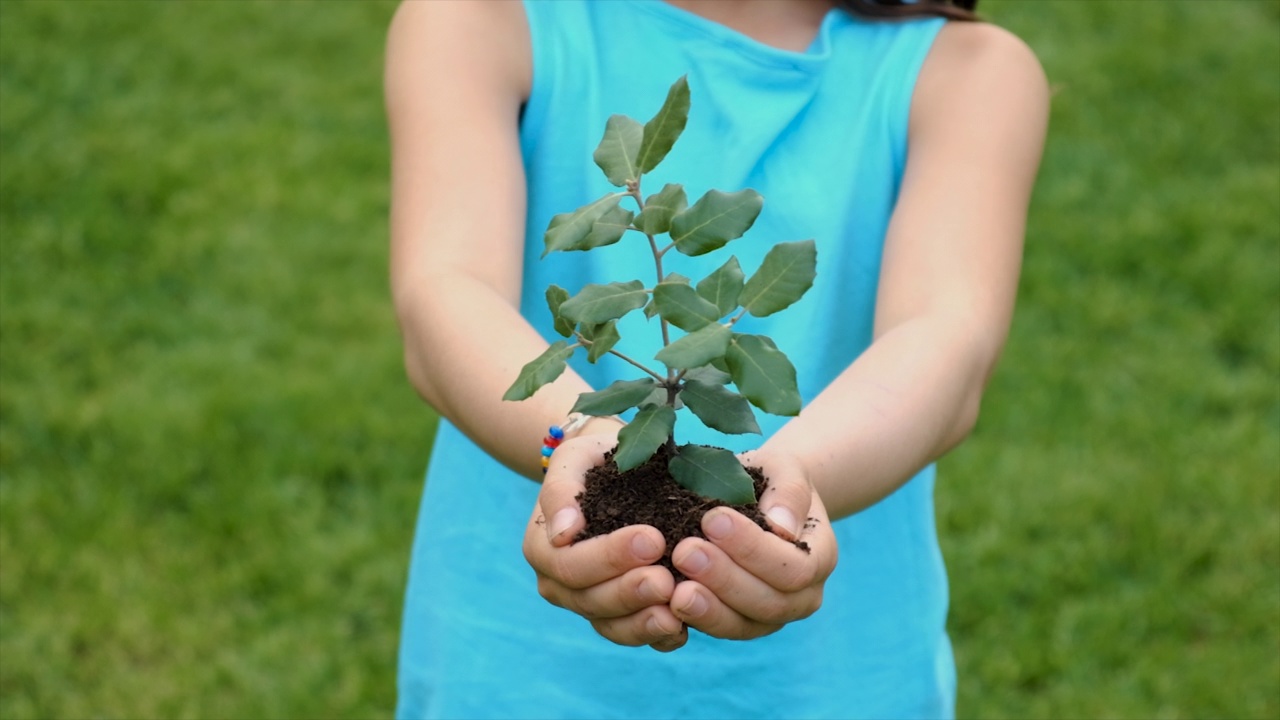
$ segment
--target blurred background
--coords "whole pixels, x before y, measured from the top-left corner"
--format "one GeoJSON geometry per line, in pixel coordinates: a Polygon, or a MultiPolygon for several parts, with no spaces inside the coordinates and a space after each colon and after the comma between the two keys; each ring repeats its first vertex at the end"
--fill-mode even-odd
{"type": "MultiPolygon", "coordinates": [[[[2,0],[0,25],[0,717],[383,717],[391,714],[402,585],[434,420],[405,380],[386,280],[387,141],[381,104],[381,51],[392,2],[123,2],[2,0]]],[[[1021,300],[1011,339],[973,438],[942,463],[938,494],[940,531],[952,578],[952,628],[961,679],[961,717],[1274,718],[1280,715],[1280,3],[1272,0],[982,0],[984,16],[1020,34],[1039,54],[1055,89],[1051,135],[1030,221],[1021,300]]]]}

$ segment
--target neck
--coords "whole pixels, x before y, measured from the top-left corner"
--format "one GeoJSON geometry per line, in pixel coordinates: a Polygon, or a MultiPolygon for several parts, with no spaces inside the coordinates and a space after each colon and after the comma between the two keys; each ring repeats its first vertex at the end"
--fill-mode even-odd
{"type": "Polygon", "coordinates": [[[811,45],[826,14],[834,5],[834,0],[665,0],[670,4],[735,30],[762,43],[786,50],[802,52],[811,45]]]}

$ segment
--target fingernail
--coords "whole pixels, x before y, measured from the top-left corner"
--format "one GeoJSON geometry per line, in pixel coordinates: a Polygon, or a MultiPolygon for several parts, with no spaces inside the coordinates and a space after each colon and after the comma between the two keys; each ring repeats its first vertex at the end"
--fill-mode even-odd
{"type": "Polygon", "coordinates": [[[566,531],[573,526],[579,516],[578,510],[573,507],[567,507],[560,510],[554,515],[548,531],[550,539],[553,539],[566,531]]]}
{"type": "MultiPolygon", "coordinates": [[[[637,597],[641,602],[652,603],[664,602],[666,600],[657,591],[651,581],[647,578],[642,580],[637,589],[637,597]]],[[[650,622],[655,622],[651,617],[650,622]]]]}
{"type": "Polygon", "coordinates": [[[632,544],[633,553],[638,559],[645,560],[654,560],[662,554],[663,548],[659,547],[647,534],[638,534],[633,537],[632,544]]]}
{"type": "Polygon", "coordinates": [[[699,550],[696,550],[689,554],[680,564],[681,569],[691,574],[701,574],[709,565],[709,559],[706,554],[699,550]]]}
{"type": "Polygon", "coordinates": [[[789,533],[791,538],[797,537],[798,525],[794,516],[786,507],[778,505],[770,509],[766,514],[769,519],[774,525],[779,527],[789,533]]]}
{"type": "Polygon", "coordinates": [[[709,538],[717,540],[726,538],[732,531],[732,521],[728,514],[723,512],[710,513],[706,520],[706,525],[704,529],[709,538]]]}
{"type": "Polygon", "coordinates": [[[673,634],[672,632],[662,627],[657,618],[651,616],[646,622],[646,630],[656,639],[664,639],[673,634]]]}
{"type": "Polygon", "coordinates": [[[707,609],[707,602],[700,594],[694,593],[690,601],[682,607],[681,612],[685,615],[691,617],[697,617],[703,615],[707,609]]]}

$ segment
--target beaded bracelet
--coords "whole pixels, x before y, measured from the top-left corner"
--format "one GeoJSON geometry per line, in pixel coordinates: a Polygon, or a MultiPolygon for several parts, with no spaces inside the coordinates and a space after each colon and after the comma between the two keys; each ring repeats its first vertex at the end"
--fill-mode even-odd
{"type": "Polygon", "coordinates": [[[579,413],[575,413],[570,415],[562,425],[554,425],[549,428],[548,435],[544,438],[541,453],[542,473],[546,474],[552,453],[564,440],[567,432],[572,432],[582,427],[590,420],[592,416],[579,413]]]}

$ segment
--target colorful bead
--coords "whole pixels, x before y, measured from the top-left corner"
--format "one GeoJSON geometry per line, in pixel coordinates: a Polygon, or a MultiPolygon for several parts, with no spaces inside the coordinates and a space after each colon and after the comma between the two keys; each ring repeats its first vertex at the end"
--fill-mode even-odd
{"type": "Polygon", "coordinates": [[[551,455],[564,439],[565,435],[564,429],[559,426],[551,426],[548,431],[548,435],[543,440],[543,445],[541,453],[542,474],[546,474],[548,469],[551,455]]]}

